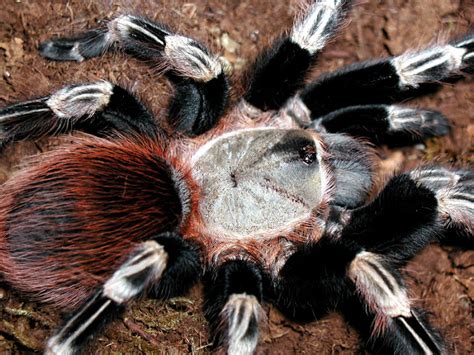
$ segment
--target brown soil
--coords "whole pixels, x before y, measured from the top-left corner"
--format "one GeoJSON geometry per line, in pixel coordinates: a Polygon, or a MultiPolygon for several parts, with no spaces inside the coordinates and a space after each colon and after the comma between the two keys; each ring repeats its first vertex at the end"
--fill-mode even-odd
{"type": "MultiPolygon", "coordinates": [[[[79,63],[62,63],[48,62],[39,57],[35,49],[39,42],[50,37],[95,26],[97,21],[121,12],[136,12],[172,24],[178,29],[205,42],[226,57],[233,67],[236,79],[244,66],[273,36],[289,26],[297,5],[294,1],[220,0],[162,1],[152,5],[146,0],[94,1],[17,1],[3,1],[0,16],[0,106],[47,93],[68,83],[107,79],[134,89],[147,101],[159,118],[163,113],[171,86],[155,76],[142,64],[118,54],[79,63]],[[229,44],[224,40],[227,35],[232,40],[229,44]]],[[[436,40],[467,32],[474,22],[474,3],[470,0],[386,0],[376,1],[362,0],[356,7],[347,26],[323,54],[315,75],[355,61],[401,53],[408,48],[418,47],[436,40]]],[[[472,352],[471,341],[473,336],[472,301],[474,297],[474,252],[452,247],[433,245],[421,253],[404,271],[416,304],[432,312],[431,322],[443,332],[452,353],[466,354],[472,352]]],[[[210,348],[207,329],[201,310],[201,287],[196,287],[189,296],[164,302],[145,300],[133,305],[120,320],[112,324],[95,341],[96,352],[151,353],[206,353],[210,348]]],[[[408,103],[434,108],[443,112],[450,118],[454,129],[448,137],[431,140],[424,145],[399,150],[379,149],[390,167],[411,167],[423,161],[435,160],[441,163],[472,166],[474,158],[474,78],[469,78],[453,86],[445,87],[440,93],[408,103]]],[[[262,354],[325,353],[351,353],[363,351],[355,331],[348,326],[339,315],[333,314],[311,324],[301,325],[286,320],[272,307],[266,307],[267,319],[257,352],[262,354]]],[[[29,302],[4,285],[0,284],[0,352],[40,351],[45,340],[59,322],[59,314],[46,306],[29,302]]],[[[22,143],[8,149],[0,158],[0,181],[4,181],[23,157],[45,149],[55,141],[22,143]]]]}

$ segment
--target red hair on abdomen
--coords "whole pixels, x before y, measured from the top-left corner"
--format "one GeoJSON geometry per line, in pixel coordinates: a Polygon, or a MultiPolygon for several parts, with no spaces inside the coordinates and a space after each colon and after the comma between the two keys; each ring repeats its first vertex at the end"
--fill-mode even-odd
{"type": "Polygon", "coordinates": [[[51,303],[58,307],[72,309],[82,302],[117,269],[137,242],[151,239],[161,232],[176,230],[182,221],[183,197],[189,175],[181,169],[176,161],[164,158],[166,154],[162,146],[157,143],[148,141],[134,141],[122,139],[114,142],[93,138],[88,138],[38,157],[37,161],[22,170],[0,187],[0,271],[11,285],[17,289],[32,294],[39,300],[51,303]]]}

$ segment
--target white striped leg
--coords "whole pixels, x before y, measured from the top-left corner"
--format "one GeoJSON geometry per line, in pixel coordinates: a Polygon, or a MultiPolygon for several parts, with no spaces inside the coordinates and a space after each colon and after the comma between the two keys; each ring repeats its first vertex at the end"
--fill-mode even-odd
{"type": "Polygon", "coordinates": [[[366,137],[371,139],[378,143],[382,143],[405,144],[422,141],[428,138],[446,135],[450,130],[450,126],[448,120],[440,112],[423,109],[411,108],[398,105],[387,105],[380,104],[376,105],[363,105],[346,107],[332,112],[312,122],[309,127],[321,132],[340,133],[347,133],[354,136],[366,137]]]}
{"type": "Polygon", "coordinates": [[[143,105],[131,94],[127,91],[106,81],[94,82],[67,86],[48,96],[34,100],[16,104],[0,109],[0,137],[3,143],[26,139],[34,139],[46,136],[68,133],[76,129],[84,130],[91,134],[106,135],[115,130],[120,130],[120,134],[127,134],[132,133],[155,137],[157,133],[157,126],[153,117],[143,105]]]}
{"type": "Polygon", "coordinates": [[[474,74],[474,32],[473,32],[462,39],[456,42],[455,43],[454,45],[459,48],[462,48],[466,50],[466,52],[463,56],[463,68],[460,69],[463,71],[472,74],[474,74]]]}
{"type": "Polygon", "coordinates": [[[376,338],[382,338],[394,328],[402,331],[398,331],[399,340],[397,346],[404,348],[406,353],[417,352],[427,354],[439,354],[444,352],[444,347],[436,333],[426,324],[412,307],[407,292],[400,275],[382,256],[371,252],[361,251],[352,261],[348,269],[348,276],[354,283],[361,299],[368,306],[368,312],[375,316],[372,326],[372,336],[376,338]]]}
{"type": "Polygon", "coordinates": [[[461,170],[463,169],[451,170],[443,167],[429,166],[424,166],[410,172],[410,174],[413,179],[434,192],[438,201],[438,205],[440,218],[445,227],[452,228],[457,232],[463,235],[466,235],[471,238],[474,234],[474,172],[471,170],[461,170]]]}
{"type": "Polygon", "coordinates": [[[440,112],[429,110],[405,107],[397,105],[393,105],[389,106],[386,106],[387,114],[387,120],[389,124],[388,134],[396,135],[402,133],[409,134],[423,138],[446,135],[450,129],[449,123],[445,117],[440,112]]]}
{"type": "Polygon", "coordinates": [[[45,103],[58,118],[71,119],[76,120],[82,117],[91,117],[96,113],[103,110],[109,103],[113,92],[114,85],[106,81],[97,81],[99,82],[67,86],[52,94],[45,103]]]}
{"type": "Polygon", "coordinates": [[[117,47],[138,58],[152,63],[157,69],[165,72],[176,88],[176,92],[170,103],[168,119],[173,127],[178,131],[184,132],[190,135],[198,135],[204,133],[215,125],[226,108],[229,94],[229,85],[219,58],[198,42],[190,38],[173,33],[165,25],[151,21],[145,18],[131,15],[121,15],[108,23],[106,28],[102,30],[94,30],[77,36],[51,39],[40,45],[40,54],[47,58],[57,60],[75,60],[80,61],[95,56],[100,55],[109,48],[117,47]]]}
{"type": "Polygon", "coordinates": [[[114,37],[105,29],[95,29],[86,32],[74,35],[70,37],[64,37],[48,40],[40,44],[39,51],[42,56],[49,59],[63,61],[75,61],[80,62],[84,60],[102,55],[104,53],[112,47],[114,43],[114,37]]]}
{"type": "Polygon", "coordinates": [[[17,103],[0,109],[0,141],[4,144],[19,140],[38,138],[50,135],[55,135],[72,131],[75,125],[80,119],[87,120],[96,113],[101,111],[109,104],[111,96],[113,92],[113,85],[104,81],[86,84],[68,86],[48,96],[29,101],[17,103]]]}
{"type": "Polygon", "coordinates": [[[138,297],[152,285],[159,281],[168,261],[168,256],[163,247],[154,241],[147,241],[137,246],[128,259],[104,284],[102,288],[69,319],[54,336],[48,340],[46,354],[66,355],[80,353],[90,336],[104,323],[115,315],[125,304],[138,297]]]}
{"type": "Polygon", "coordinates": [[[217,56],[212,54],[202,45],[193,39],[173,33],[165,25],[151,21],[143,17],[128,15],[121,15],[108,23],[107,27],[101,30],[94,30],[68,38],[66,37],[50,39],[40,45],[40,54],[48,59],[59,60],[72,60],[79,61],[100,55],[108,49],[116,46],[125,50],[144,60],[154,60],[165,69],[173,70],[182,75],[201,82],[207,82],[219,76],[223,70],[222,66],[217,56]]]}
{"type": "Polygon", "coordinates": [[[108,105],[113,92],[114,85],[106,81],[99,81],[91,83],[72,85],[67,86],[46,97],[41,98],[8,106],[0,110],[0,125],[3,125],[15,122],[20,122],[30,116],[36,116],[48,113],[53,114],[60,118],[77,120],[82,117],[90,117],[97,112],[101,111],[108,105]]]}
{"type": "Polygon", "coordinates": [[[460,41],[445,45],[435,46],[431,48],[418,52],[411,53],[409,52],[392,59],[392,62],[400,79],[399,87],[410,87],[417,88],[420,84],[440,81],[448,78],[463,71],[471,71],[474,67],[474,34],[460,41]]]}
{"type": "Polygon", "coordinates": [[[248,76],[250,80],[243,105],[250,104],[255,108],[266,111],[278,109],[304,85],[304,77],[313,64],[318,53],[333,35],[344,18],[348,8],[349,0],[321,0],[305,4],[288,37],[277,40],[259,56],[252,67],[248,76]]]}
{"type": "Polygon", "coordinates": [[[52,112],[51,108],[46,104],[48,97],[45,97],[37,99],[23,102],[16,104],[11,105],[0,109],[0,132],[5,132],[5,125],[25,120],[29,117],[44,117],[51,114],[52,112]]]}
{"type": "Polygon", "coordinates": [[[224,306],[220,314],[220,326],[223,330],[222,335],[224,338],[222,342],[227,348],[227,354],[232,355],[248,355],[253,354],[257,346],[259,337],[259,322],[263,313],[259,302],[255,296],[242,293],[244,294],[232,294],[224,306]]]}
{"type": "Polygon", "coordinates": [[[464,40],[445,45],[436,46],[419,52],[410,52],[396,57],[355,63],[331,73],[323,75],[301,91],[298,96],[309,111],[312,119],[318,119],[340,109],[365,105],[384,104],[389,104],[426,93],[433,89],[442,81],[464,72],[474,72],[474,35],[469,35],[464,40]]]}
{"type": "Polygon", "coordinates": [[[306,3],[307,8],[296,21],[292,29],[290,37],[293,42],[298,44],[302,48],[308,50],[312,55],[322,49],[333,35],[339,26],[351,2],[350,0],[320,0],[306,3]]]}
{"type": "Polygon", "coordinates": [[[164,64],[181,75],[202,82],[207,82],[219,76],[223,70],[221,63],[216,55],[211,54],[203,45],[190,38],[172,33],[165,26],[153,22],[141,17],[126,15],[122,15],[111,22],[108,27],[111,34],[112,38],[119,42],[126,49],[134,51],[142,51],[138,55],[152,58],[158,55],[156,48],[160,50],[159,55],[165,60],[164,64]]]}
{"type": "Polygon", "coordinates": [[[232,260],[223,264],[213,273],[207,275],[205,286],[206,296],[205,311],[211,330],[211,335],[215,340],[214,346],[223,348],[231,355],[248,355],[253,354],[258,344],[259,332],[259,321],[262,315],[260,303],[262,296],[262,277],[261,270],[253,264],[240,260],[232,260]]]}

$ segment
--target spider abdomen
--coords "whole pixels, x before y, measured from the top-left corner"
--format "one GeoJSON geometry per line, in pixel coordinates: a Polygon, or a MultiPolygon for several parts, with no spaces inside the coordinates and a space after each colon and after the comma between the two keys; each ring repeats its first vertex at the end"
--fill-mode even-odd
{"type": "Polygon", "coordinates": [[[127,141],[118,144],[99,140],[89,140],[72,146],[68,149],[51,153],[40,163],[24,170],[2,186],[2,200],[0,204],[0,269],[7,281],[20,290],[35,294],[40,300],[49,302],[61,307],[75,307],[90,295],[114,270],[123,261],[123,257],[139,242],[149,240],[159,233],[177,229],[182,219],[187,199],[181,175],[162,158],[162,151],[153,143],[139,144],[127,141]]]}

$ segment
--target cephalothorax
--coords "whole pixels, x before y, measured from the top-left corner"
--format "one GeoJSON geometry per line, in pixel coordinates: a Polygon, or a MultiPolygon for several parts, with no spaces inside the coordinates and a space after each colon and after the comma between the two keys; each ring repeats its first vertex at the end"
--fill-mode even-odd
{"type": "Polygon", "coordinates": [[[340,24],[350,5],[347,0],[323,0],[308,4],[288,36],[280,39],[257,59],[249,71],[245,95],[232,107],[228,107],[229,85],[220,60],[195,40],[176,34],[163,25],[134,15],[120,15],[102,28],[70,37],[49,40],[40,46],[40,54],[49,59],[82,61],[118,47],[143,60],[156,61],[176,89],[166,119],[157,120],[127,91],[106,81],[67,86],[48,96],[0,109],[1,144],[79,130],[90,134],[43,154],[0,187],[0,272],[12,286],[43,301],[75,312],[46,344],[47,353],[78,353],[96,329],[126,304],[144,294],[167,298],[184,293],[202,276],[206,295],[206,311],[216,343],[232,354],[253,353],[257,345],[261,300],[272,302],[287,315],[299,319],[313,319],[335,309],[341,311],[364,334],[373,334],[368,346],[375,352],[444,353],[443,341],[411,303],[398,269],[424,246],[450,231],[472,238],[474,219],[474,176],[471,171],[430,166],[394,176],[380,191],[376,191],[376,157],[369,147],[349,135],[361,136],[381,143],[411,143],[449,132],[449,123],[436,111],[415,109],[393,104],[453,76],[474,71],[474,36],[429,49],[377,61],[358,63],[322,77],[305,87],[304,80],[317,55],[340,24]]]}

